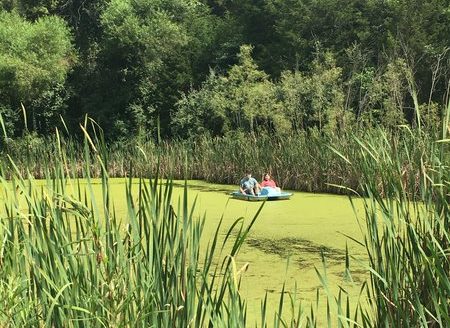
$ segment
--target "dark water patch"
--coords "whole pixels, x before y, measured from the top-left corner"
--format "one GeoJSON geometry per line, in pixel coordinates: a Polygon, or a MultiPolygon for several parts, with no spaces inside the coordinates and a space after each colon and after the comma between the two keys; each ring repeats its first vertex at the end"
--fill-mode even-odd
{"type": "Polygon", "coordinates": [[[277,239],[248,237],[247,242],[248,245],[266,253],[278,255],[283,258],[287,258],[289,257],[301,265],[317,263],[317,258],[324,254],[327,261],[342,263],[345,263],[345,251],[339,249],[317,244],[309,240],[298,238],[287,238],[277,239]]]}
{"type": "MultiPolygon", "coordinates": [[[[350,277],[345,270],[345,258],[346,260],[345,250],[329,247],[315,243],[309,240],[298,238],[289,238],[275,239],[256,237],[250,237],[246,240],[248,245],[261,251],[270,254],[274,254],[279,256],[284,259],[290,258],[291,263],[294,263],[301,268],[313,268],[315,265],[320,271],[321,253],[324,255],[327,265],[336,266],[341,266],[342,270],[332,270],[328,271],[328,276],[334,276],[345,282],[351,282],[359,284],[363,283],[367,278],[367,270],[360,268],[350,268],[350,277]]],[[[317,287],[309,289],[312,291],[317,287]]]]}

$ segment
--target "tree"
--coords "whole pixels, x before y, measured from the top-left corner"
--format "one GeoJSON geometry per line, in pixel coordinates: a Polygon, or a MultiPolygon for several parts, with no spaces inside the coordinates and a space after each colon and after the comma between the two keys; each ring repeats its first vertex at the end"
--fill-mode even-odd
{"type": "Polygon", "coordinates": [[[272,49],[279,61],[278,65],[282,70],[303,69],[308,69],[314,58],[315,43],[320,42],[324,48],[333,53],[338,64],[345,69],[347,64],[345,53],[346,49],[356,43],[361,44],[366,51],[371,54],[371,64],[376,63],[379,55],[385,49],[389,33],[389,29],[392,18],[387,1],[369,0],[312,0],[308,1],[288,0],[271,0],[269,7],[274,16],[275,42],[272,49]]]}
{"type": "Polygon", "coordinates": [[[163,0],[151,1],[113,0],[106,7],[100,17],[102,36],[98,39],[95,66],[88,74],[88,86],[80,84],[81,92],[87,96],[78,99],[83,113],[88,113],[96,118],[110,136],[119,134],[127,136],[141,132],[144,136],[155,133],[159,120],[163,135],[169,134],[168,127],[175,103],[179,99],[180,91],[186,90],[197,80],[196,71],[205,70],[206,51],[213,37],[208,31],[211,23],[208,8],[196,0],[163,0]]]}
{"type": "Polygon", "coordinates": [[[245,45],[240,48],[238,64],[232,66],[226,75],[218,75],[213,71],[201,89],[183,96],[178,105],[178,111],[174,119],[174,130],[180,135],[209,133],[213,135],[223,135],[230,131],[240,130],[245,133],[274,132],[282,134],[289,130],[288,122],[276,96],[276,87],[269,79],[267,74],[259,70],[251,56],[252,47],[245,45]]]}
{"type": "Polygon", "coordinates": [[[22,103],[29,114],[28,120],[33,128],[46,131],[51,126],[50,121],[64,112],[64,92],[61,92],[61,86],[65,83],[67,75],[73,65],[75,58],[74,52],[69,31],[64,21],[57,17],[51,16],[39,19],[34,23],[30,23],[14,13],[0,12],[0,103],[3,110],[8,112],[7,116],[13,119],[20,114],[12,114],[20,110],[22,103]],[[51,100],[59,106],[51,107],[39,100],[42,99],[51,100]],[[54,95],[49,98],[50,93],[54,95]]]}
{"type": "Polygon", "coordinates": [[[334,133],[334,132],[346,129],[353,120],[353,113],[347,110],[344,105],[344,97],[342,77],[342,69],[336,66],[335,61],[331,53],[327,52],[317,52],[311,71],[303,73],[299,71],[284,71],[278,85],[281,102],[284,109],[291,122],[292,128],[295,132],[312,128],[316,128],[320,131],[334,133]]]}

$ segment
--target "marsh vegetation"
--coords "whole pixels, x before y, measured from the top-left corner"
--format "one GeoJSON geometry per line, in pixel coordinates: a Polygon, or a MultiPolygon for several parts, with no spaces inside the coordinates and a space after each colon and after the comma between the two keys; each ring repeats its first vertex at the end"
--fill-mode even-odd
{"type": "MultiPolygon", "coordinates": [[[[225,214],[213,216],[217,227],[212,230],[208,212],[202,217],[195,211],[196,201],[188,201],[190,192],[187,186],[176,194],[172,180],[161,181],[157,164],[154,172],[138,172],[144,176],[133,182],[133,162],[127,165],[129,178],[124,179],[122,209],[116,204],[109,174],[113,151],[104,142],[96,126],[86,124],[83,151],[70,152],[57,133],[55,143],[42,145],[42,181],[35,180],[32,170],[25,165],[17,166],[10,155],[1,161],[3,210],[2,219],[1,275],[2,322],[23,326],[134,326],[139,325],[174,326],[249,326],[319,326],[328,325],[377,327],[386,323],[401,323],[407,326],[445,326],[448,316],[448,228],[448,144],[444,133],[442,140],[423,145],[424,140],[412,133],[392,143],[388,137],[363,140],[354,134],[353,157],[329,144],[330,155],[360,174],[359,186],[351,192],[366,196],[359,200],[360,215],[355,216],[350,232],[341,231],[342,243],[336,248],[325,241],[334,237],[317,230],[314,236],[283,236],[290,219],[298,217],[299,209],[279,208],[263,221],[278,230],[279,237],[250,234],[264,215],[265,205],[242,214],[236,214],[230,228],[220,226],[225,214]],[[284,265],[314,268],[317,283],[309,287],[309,293],[316,291],[315,302],[310,297],[302,298],[302,290],[295,286],[279,285],[279,300],[275,303],[270,294],[278,295],[277,288],[266,288],[267,296],[261,295],[261,310],[248,312],[249,301],[244,298],[246,286],[259,274],[246,276],[250,262],[240,261],[239,252],[243,246],[244,256],[251,249],[274,256],[284,265]],[[405,172],[405,161],[421,164],[419,172],[405,172]],[[417,162],[410,159],[417,144],[421,152],[417,162]],[[204,228],[214,232],[205,239],[204,228]],[[285,209],[289,221],[281,219],[285,209]],[[350,291],[357,285],[361,293],[350,291]],[[97,171],[101,179],[92,180],[97,171]],[[308,255],[315,252],[315,260],[308,255]]],[[[223,196],[227,186],[213,185],[209,191],[223,196]]],[[[159,151],[159,163],[169,163],[168,152],[159,151]]],[[[184,171],[187,177],[191,167],[184,151],[184,171]]],[[[141,146],[135,157],[151,158],[141,146]]],[[[323,222],[318,220],[312,224],[330,224],[328,214],[323,222]]],[[[330,210],[336,211],[329,199],[325,198],[330,210]]]]}

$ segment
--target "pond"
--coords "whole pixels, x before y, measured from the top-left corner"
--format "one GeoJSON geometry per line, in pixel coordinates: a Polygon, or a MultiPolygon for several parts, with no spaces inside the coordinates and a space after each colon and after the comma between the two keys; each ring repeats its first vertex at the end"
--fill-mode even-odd
{"type": "MultiPolygon", "coordinates": [[[[347,196],[294,192],[290,200],[259,202],[249,202],[230,198],[230,193],[236,190],[238,186],[212,184],[201,181],[188,181],[188,195],[191,205],[196,198],[195,218],[206,217],[203,235],[204,248],[212,238],[221,219],[222,223],[220,233],[221,239],[225,236],[231,226],[238,218],[243,217],[245,226],[249,224],[262,204],[264,206],[236,260],[238,269],[248,264],[247,269],[243,275],[240,291],[247,304],[248,325],[253,326],[260,319],[261,303],[267,292],[269,319],[278,307],[282,289],[285,283],[285,291],[290,293],[300,300],[306,313],[309,313],[309,306],[316,303],[317,295],[321,296],[316,314],[322,323],[326,321],[326,296],[317,272],[324,275],[321,254],[326,258],[326,276],[331,294],[336,297],[340,287],[348,294],[353,312],[358,301],[362,283],[369,277],[366,268],[367,257],[364,248],[346,236],[362,241],[362,232],[357,217],[364,228],[363,220],[364,214],[362,200],[354,199],[353,208],[347,196]],[[351,278],[346,271],[346,246],[351,257],[350,268],[351,278]]],[[[127,216],[125,179],[110,179],[110,196],[117,218],[124,220],[127,216]]],[[[173,206],[176,207],[183,194],[184,181],[174,181],[173,206]]],[[[101,200],[101,182],[95,179],[92,184],[94,194],[97,200],[101,200]]],[[[67,189],[68,193],[76,194],[76,187],[68,185],[67,189]]],[[[133,193],[137,192],[139,180],[134,180],[133,193]]],[[[289,297],[285,295],[285,306],[289,307],[289,297]]]]}

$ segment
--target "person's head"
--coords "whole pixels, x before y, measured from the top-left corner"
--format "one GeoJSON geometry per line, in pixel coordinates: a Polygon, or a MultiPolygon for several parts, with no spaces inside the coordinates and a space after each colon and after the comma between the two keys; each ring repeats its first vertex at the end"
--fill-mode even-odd
{"type": "Polygon", "coordinates": [[[265,173],[263,176],[263,178],[266,182],[267,181],[271,179],[271,177],[269,173],[265,173]]]}
{"type": "Polygon", "coordinates": [[[252,177],[252,173],[248,170],[246,172],[246,176],[245,174],[246,178],[250,179],[252,177]]]}

